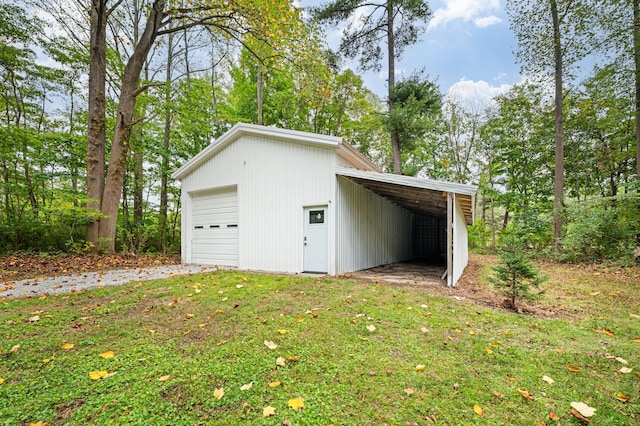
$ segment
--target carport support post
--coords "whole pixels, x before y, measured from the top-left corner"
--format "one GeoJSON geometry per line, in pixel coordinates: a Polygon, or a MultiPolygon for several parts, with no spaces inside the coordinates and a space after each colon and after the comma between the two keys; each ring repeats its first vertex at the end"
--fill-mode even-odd
{"type": "Polygon", "coordinates": [[[447,286],[452,288],[453,284],[453,218],[454,198],[454,194],[450,193],[446,193],[447,199],[447,286]]]}

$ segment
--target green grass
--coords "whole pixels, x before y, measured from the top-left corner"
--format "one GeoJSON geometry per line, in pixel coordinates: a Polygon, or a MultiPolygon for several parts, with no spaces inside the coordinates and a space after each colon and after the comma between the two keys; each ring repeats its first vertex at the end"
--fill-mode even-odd
{"type": "Polygon", "coordinates": [[[556,287],[542,303],[551,306],[560,296],[565,310],[580,314],[547,319],[496,310],[434,294],[430,289],[404,288],[335,280],[253,275],[234,272],[220,272],[38,299],[8,301],[0,306],[0,402],[0,424],[26,425],[40,421],[50,424],[211,425],[277,425],[288,419],[294,425],[421,425],[434,423],[452,425],[581,424],[569,414],[571,401],[583,402],[597,409],[593,425],[628,425],[640,423],[640,342],[639,300],[640,280],[621,277],[625,287],[612,296],[610,277],[569,270],[556,265],[542,267],[556,287]],[[592,277],[585,294],[573,280],[581,273],[592,277]],[[288,407],[288,400],[302,396],[305,406],[300,412],[288,407]],[[91,371],[106,371],[114,374],[96,381],[90,378],[91,371]],[[628,361],[629,375],[618,372],[624,365],[610,357],[620,357],[628,361]],[[262,418],[265,406],[275,407],[275,416],[262,418]],[[527,401],[517,389],[530,391],[535,399],[527,401]],[[107,360],[98,355],[111,349],[116,357],[107,360]],[[473,412],[474,403],[485,409],[482,417],[473,412]],[[224,388],[223,398],[214,398],[214,389],[224,388]],[[275,365],[278,356],[287,359],[285,367],[275,365]],[[271,351],[263,341],[273,341],[279,346],[271,351]],[[617,393],[628,396],[632,402],[616,400],[617,393]],[[559,423],[548,418],[552,410],[560,417],[559,423]],[[577,373],[567,370],[568,364],[581,368],[577,373]],[[556,382],[548,384],[541,379],[545,374],[556,382]],[[73,343],[73,349],[62,350],[63,343],[73,343]],[[21,345],[16,353],[8,353],[14,345],[21,345]],[[252,382],[250,390],[239,388],[252,382]],[[40,320],[28,322],[36,314],[40,320]]]}

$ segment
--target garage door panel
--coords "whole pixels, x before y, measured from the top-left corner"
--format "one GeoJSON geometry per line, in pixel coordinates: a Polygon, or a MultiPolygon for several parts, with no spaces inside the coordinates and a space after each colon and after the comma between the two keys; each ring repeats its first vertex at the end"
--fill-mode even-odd
{"type": "Polygon", "coordinates": [[[237,193],[235,189],[222,192],[212,192],[195,196],[192,201],[192,219],[193,227],[192,250],[192,263],[212,264],[224,266],[238,266],[238,210],[237,193]]]}

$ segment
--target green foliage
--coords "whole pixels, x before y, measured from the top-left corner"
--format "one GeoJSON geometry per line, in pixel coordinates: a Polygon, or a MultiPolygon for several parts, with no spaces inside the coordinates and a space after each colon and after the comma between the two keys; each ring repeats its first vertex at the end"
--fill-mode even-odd
{"type": "Polygon", "coordinates": [[[435,128],[437,120],[440,115],[442,103],[438,85],[429,79],[416,74],[397,83],[391,90],[390,96],[393,100],[393,108],[382,120],[389,133],[397,135],[403,157],[403,174],[408,175],[415,175],[425,166],[425,162],[433,156],[433,147],[427,146],[425,138],[429,131],[435,128]]]}
{"type": "Polygon", "coordinates": [[[498,250],[501,262],[502,263],[492,268],[494,273],[488,280],[508,299],[511,309],[518,310],[518,303],[523,300],[531,301],[535,300],[541,296],[542,290],[533,294],[532,289],[540,286],[547,278],[541,275],[529,259],[526,252],[526,241],[521,230],[511,227],[502,232],[500,246],[498,250]]]}
{"type": "Polygon", "coordinates": [[[487,225],[482,219],[476,219],[475,223],[471,226],[468,227],[468,239],[469,249],[479,253],[485,253],[491,250],[491,229],[487,225]]]}
{"type": "Polygon", "coordinates": [[[632,84],[629,80],[630,76],[620,73],[619,65],[614,64],[601,68],[595,68],[593,76],[584,81],[582,90],[567,99],[567,125],[569,132],[566,145],[567,189],[575,199],[599,194],[603,196],[615,196],[621,186],[626,186],[630,175],[635,174],[634,163],[635,151],[633,141],[635,136],[633,115],[635,110],[632,84]]]}
{"type": "Polygon", "coordinates": [[[580,202],[575,202],[568,206],[567,212],[569,225],[562,243],[563,247],[562,260],[576,262],[610,262],[622,265],[631,265],[635,263],[634,252],[638,244],[636,239],[640,232],[640,194],[636,192],[628,192],[615,197],[603,198],[595,198],[580,202]]]}

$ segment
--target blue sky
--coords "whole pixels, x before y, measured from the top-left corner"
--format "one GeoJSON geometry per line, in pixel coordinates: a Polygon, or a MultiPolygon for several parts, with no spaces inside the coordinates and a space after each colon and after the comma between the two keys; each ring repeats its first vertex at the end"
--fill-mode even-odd
{"type": "MultiPolygon", "coordinates": [[[[508,18],[504,9],[505,0],[429,0],[429,4],[433,14],[427,30],[421,37],[421,42],[406,50],[396,67],[398,73],[409,76],[412,72],[422,70],[432,79],[436,79],[443,94],[454,93],[463,96],[478,96],[485,99],[505,91],[512,85],[522,80],[520,68],[515,59],[516,41],[509,27],[508,18]]],[[[383,72],[363,74],[366,86],[382,97],[386,94],[386,74],[383,66],[383,72]]],[[[339,40],[340,30],[327,31],[329,45],[335,47],[339,40]]],[[[309,0],[301,0],[303,6],[318,5],[327,1],[309,0]]],[[[347,64],[354,69],[356,64],[347,64]]]]}

